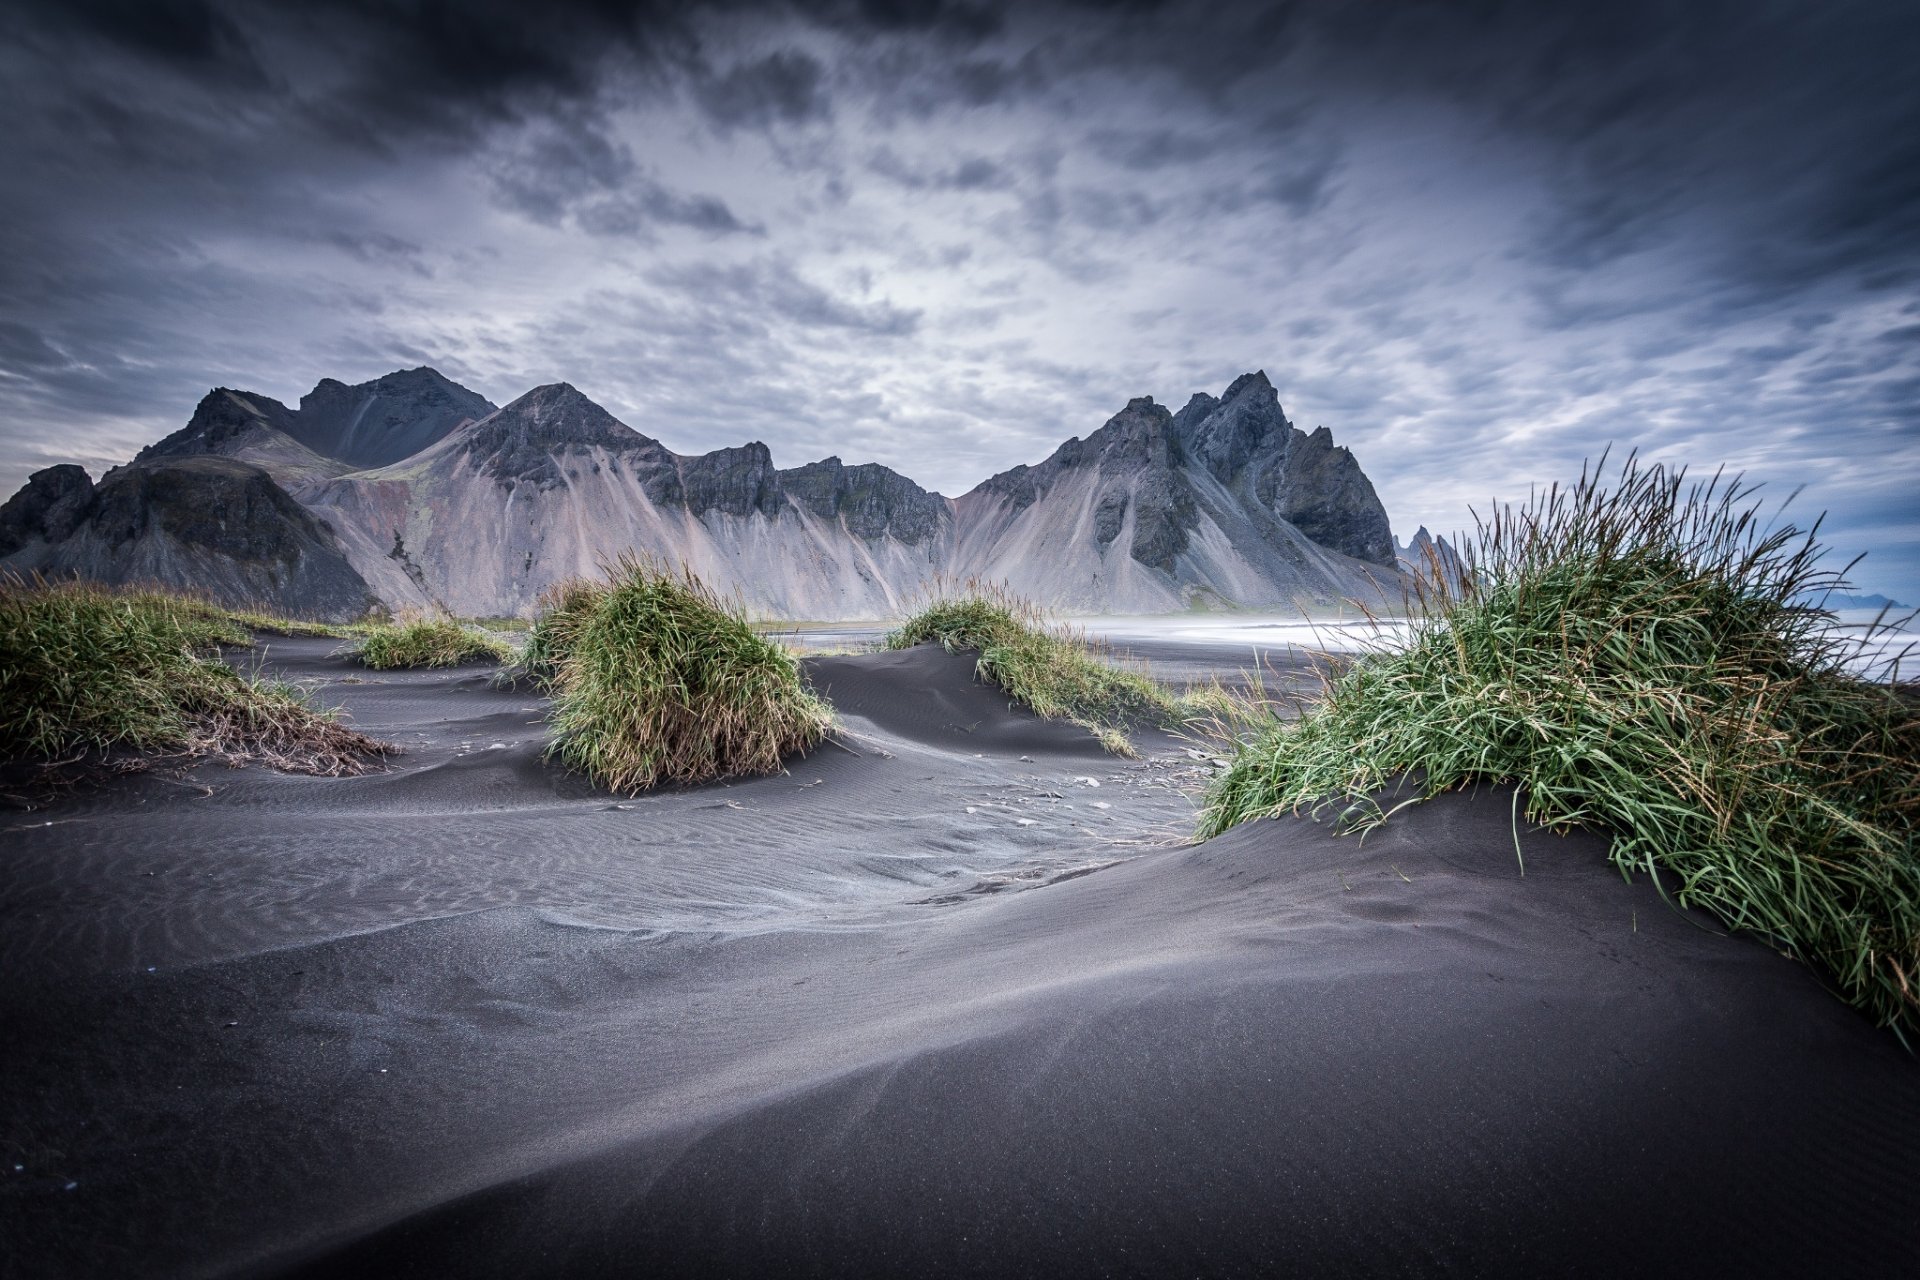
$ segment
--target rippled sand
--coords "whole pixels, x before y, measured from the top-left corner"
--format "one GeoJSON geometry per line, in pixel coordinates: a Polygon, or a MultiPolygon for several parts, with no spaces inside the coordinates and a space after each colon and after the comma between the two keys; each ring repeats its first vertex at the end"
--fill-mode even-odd
{"type": "MultiPolygon", "coordinates": [[[[1605,865],[1603,839],[1524,833],[1526,877],[1517,874],[1509,794],[1446,797],[1358,843],[1304,819],[1252,824],[1199,847],[1181,844],[1210,765],[1174,738],[1148,738],[1143,761],[1111,758],[1074,727],[1037,722],[973,679],[971,660],[930,649],[809,660],[848,731],[781,776],[633,799],[601,794],[543,761],[542,703],[469,672],[377,675],[329,658],[327,642],[272,640],[267,668],[312,682],[363,727],[409,747],[390,774],[331,780],[204,768],[181,780],[141,776],[0,822],[0,1143],[0,1274],[39,1275],[1025,1274],[1628,1273],[1876,1274],[1907,1264],[1920,1237],[1920,1067],[1797,965],[1682,913],[1605,865]]],[[[1125,642],[1165,673],[1234,677],[1240,649],[1161,634],[1125,642]]]]}

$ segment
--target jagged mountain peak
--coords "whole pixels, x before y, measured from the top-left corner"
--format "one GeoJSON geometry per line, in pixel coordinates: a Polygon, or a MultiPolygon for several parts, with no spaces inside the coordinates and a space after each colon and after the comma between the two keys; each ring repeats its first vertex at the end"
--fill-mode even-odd
{"type": "Polygon", "coordinates": [[[312,397],[340,390],[361,392],[380,391],[443,391],[450,390],[469,395],[475,394],[429,366],[420,366],[410,369],[396,370],[359,384],[348,384],[331,377],[322,377],[312,391],[302,398],[302,408],[312,397]]]}
{"type": "Polygon", "coordinates": [[[626,425],[571,384],[559,381],[534,388],[464,430],[460,451],[478,460],[479,468],[508,487],[526,480],[545,488],[563,482],[556,456],[583,453],[595,448],[623,454],[651,454],[656,467],[672,464],[672,457],[660,444],[626,425]]]}
{"type": "Polygon", "coordinates": [[[1097,463],[1117,471],[1168,466],[1175,460],[1170,451],[1170,430],[1174,415],[1150,396],[1137,396],[1086,438],[1070,437],[1038,465],[1021,464],[993,476],[974,488],[973,493],[1004,497],[1019,511],[1045,494],[1061,476],[1081,466],[1097,463]]]}
{"type": "Polygon", "coordinates": [[[497,419],[523,423],[548,429],[559,434],[589,432],[612,424],[624,430],[630,430],[607,410],[568,382],[556,382],[536,387],[511,400],[494,415],[497,419]]]}
{"type": "Polygon", "coordinates": [[[210,455],[242,458],[267,467],[281,483],[347,470],[390,465],[433,444],[464,423],[494,412],[492,403],[428,368],[395,372],[353,387],[332,378],[322,379],[293,409],[268,395],[222,386],[207,392],[184,427],[139,453],[139,459],[173,456],[210,455]]]}
{"type": "Polygon", "coordinates": [[[1230,384],[1221,398],[1223,402],[1230,402],[1244,394],[1257,398],[1277,401],[1277,392],[1262,369],[1240,375],[1230,384]]]}
{"type": "Polygon", "coordinates": [[[1430,580],[1438,577],[1457,590],[1465,573],[1465,561],[1444,535],[1436,537],[1422,524],[1411,539],[1403,546],[1396,543],[1397,557],[1400,568],[1409,575],[1430,580]]]}
{"type": "Polygon", "coordinates": [[[1172,422],[1172,434],[1184,458],[1207,469],[1221,483],[1228,483],[1251,461],[1260,455],[1276,455],[1282,462],[1291,446],[1292,429],[1278,401],[1277,393],[1263,372],[1257,371],[1239,376],[1219,399],[1196,395],[1172,422]]]}
{"type": "Polygon", "coordinates": [[[483,397],[425,367],[395,371],[361,384],[349,385],[332,378],[322,379],[302,400],[287,429],[294,438],[317,453],[357,468],[373,468],[394,464],[438,442],[466,422],[488,416],[495,407],[483,397]]]}
{"type": "Polygon", "coordinates": [[[1131,398],[1126,407],[1084,441],[1070,441],[1055,453],[1056,458],[1069,462],[1096,455],[1113,464],[1150,467],[1167,465],[1174,460],[1170,453],[1172,413],[1149,396],[1131,398]]]}
{"type": "Polygon", "coordinates": [[[1212,412],[1220,403],[1218,399],[1206,392],[1194,392],[1190,397],[1187,403],[1174,417],[1184,421],[1197,420],[1212,412]]]}
{"type": "Polygon", "coordinates": [[[0,507],[0,556],[11,555],[35,541],[57,543],[68,537],[83,521],[92,503],[94,485],[86,470],[75,464],[60,464],[32,473],[24,487],[0,507]]]}
{"type": "Polygon", "coordinates": [[[1219,398],[1198,392],[1175,414],[1149,396],[1137,396],[1085,440],[1070,439],[1040,464],[1012,468],[993,477],[962,499],[970,512],[997,507],[996,529],[1018,522],[1054,544],[1048,553],[1066,559],[1089,551],[1101,559],[1083,570],[1089,581],[1129,569],[1111,562],[1111,549],[1122,545],[1133,563],[1164,575],[1159,586],[1142,592],[1183,590],[1213,573],[1223,538],[1267,567],[1247,570],[1270,579],[1330,582],[1350,569],[1307,569],[1303,548],[1312,545],[1385,569],[1395,566],[1395,550],[1384,509],[1349,451],[1333,447],[1328,431],[1304,435],[1287,420],[1268,376],[1257,370],[1235,378],[1219,398]]]}
{"type": "Polygon", "coordinates": [[[185,426],[140,451],[136,459],[223,451],[222,447],[241,435],[264,427],[286,433],[291,423],[292,411],[274,398],[222,386],[208,391],[198,403],[185,426]]]}

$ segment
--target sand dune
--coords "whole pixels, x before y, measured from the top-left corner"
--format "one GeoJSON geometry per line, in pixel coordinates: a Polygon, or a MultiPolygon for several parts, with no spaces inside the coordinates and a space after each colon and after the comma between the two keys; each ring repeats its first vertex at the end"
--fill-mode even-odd
{"type": "Polygon", "coordinates": [[[394,773],[341,781],[200,770],[185,785],[140,777],[0,824],[0,1022],[8,1031],[0,1120],[10,1171],[0,1183],[0,1272],[10,1275],[952,1274],[956,1275],[1890,1273],[1920,1248],[1920,1066],[1795,964],[1678,911],[1605,865],[1601,838],[1526,833],[1519,877],[1505,792],[1448,797],[1357,843],[1304,820],[1256,823],[1200,846],[1178,846],[1203,766],[1163,739],[1138,763],[1102,755],[1078,730],[1025,717],[939,650],[809,660],[849,731],[781,776],[630,800],[597,793],[544,763],[538,700],[469,672],[350,676],[324,642],[273,641],[268,666],[318,683],[364,727],[409,745],[394,773]]]}

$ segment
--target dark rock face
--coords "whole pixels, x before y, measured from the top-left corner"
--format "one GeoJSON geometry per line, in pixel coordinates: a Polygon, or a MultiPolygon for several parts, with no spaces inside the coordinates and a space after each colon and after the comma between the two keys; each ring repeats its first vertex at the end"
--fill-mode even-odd
{"type": "Polygon", "coordinates": [[[285,430],[301,443],[320,454],[363,468],[386,466],[409,457],[441,439],[468,420],[478,420],[494,412],[495,406],[478,394],[445,378],[434,369],[422,368],[392,373],[355,387],[324,378],[303,400],[285,430]]]}
{"type": "MultiPolygon", "coordinates": [[[[569,384],[557,383],[533,389],[469,428],[459,448],[475,459],[481,471],[508,488],[524,482],[544,489],[565,483],[557,458],[572,454],[584,454],[596,447],[615,453],[633,455],[643,473],[673,468],[673,456],[662,446],[625,425],[569,384]]],[[[655,500],[677,500],[679,488],[677,475],[660,496],[648,491],[655,500]]]]}
{"type": "Polygon", "coordinates": [[[1192,487],[1178,471],[1158,470],[1147,474],[1135,490],[1135,530],[1131,545],[1131,556],[1140,563],[1171,572],[1177,557],[1188,548],[1197,510],[1192,487]]]}
{"type": "Polygon", "coordinates": [[[393,373],[368,383],[351,387],[331,379],[322,380],[295,410],[268,396],[219,387],[203,398],[185,427],[139,453],[136,461],[165,456],[230,455],[278,437],[355,469],[384,466],[402,460],[439,441],[464,422],[491,414],[494,408],[486,399],[427,368],[393,373]]]}
{"type": "MultiPolygon", "coordinates": [[[[1040,495],[1041,490],[1036,478],[1036,468],[1020,464],[983,482],[976,490],[1004,497],[1012,511],[1018,512],[1032,505],[1040,495]]],[[[1070,439],[1069,445],[1078,442],[1070,439]]]]}
{"type": "Polygon", "coordinates": [[[33,473],[25,486],[0,508],[0,556],[9,556],[34,541],[57,543],[71,535],[84,519],[93,505],[94,486],[86,471],[77,465],[63,464],[33,473]]]}
{"type": "Polygon", "coordinates": [[[203,397],[185,426],[136,454],[135,462],[164,457],[180,457],[209,454],[224,455],[257,441],[266,430],[292,436],[295,412],[270,397],[218,387],[203,397]]]}
{"type": "Polygon", "coordinates": [[[118,549],[152,532],[161,533],[185,547],[246,561],[291,563],[310,545],[327,540],[317,521],[286,493],[261,469],[226,459],[203,457],[131,465],[108,474],[97,489],[90,523],[110,548],[118,549]]]}
{"type": "Polygon", "coordinates": [[[1296,444],[1284,476],[1277,479],[1273,492],[1273,510],[1318,543],[1368,562],[1390,567],[1396,563],[1393,539],[1384,509],[1371,484],[1350,451],[1333,445],[1329,429],[1320,427],[1296,444]]]}
{"type": "Polygon", "coordinates": [[[1236,379],[1219,400],[1196,394],[1173,422],[1173,434],[1183,461],[1204,469],[1223,484],[1229,484],[1249,466],[1257,464],[1262,473],[1284,468],[1296,433],[1281,411],[1276,394],[1263,373],[1255,372],[1236,379]]]}
{"type": "MultiPolygon", "coordinates": [[[[1020,511],[1046,495],[1065,475],[1085,465],[1104,464],[1119,472],[1129,469],[1139,471],[1164,470],[1178,462],[1170,432],[1171,415],[1150,397],[1138,397],[1086,439],[1070,438],[1042,463],[1032,466],[1020,465],[985,480],[975,491],[1004,497],[1013,511],[1020,511]]],[[[1107,516],[1113,532],[1103,540],[1109,542],[1118,534],[1121,516],[1107,516]]],[[[1115,497],[1113,501],[1123,510],[1126,502],[1115,497]]]]}
{"type": "Polygon", "coordinates": [[[1103,548],[1111,544],[1117,537],[1124,524],[1126,514],[1131,501],[1131,495],[1126,489],[1116,486],[1108,489],[1101,495],[1094,509],[1095,542],[1103,548]]]}
{"type": "Polygon", "coordinates": [[[61,479],[63,504],[53,503],[45,510],[61,513],[56,521],[41,520],[43,533],[65,530],[60,538],[16,549],[13,567],[60,576],[75,575],[111,584],[147,581],[204,592],[231,606],[261,605],[303,615],[350,617],[363,613],[375,600],[364,579],[349,565],[331,530],[292,498],[262,468],[218,456],[160,457],[117,468],[92,487],[88,502],[72,517],[80,490],[71,477],[61,479]]]}
{"type": "Polygon", "coordinates": [[[1272,386],[1262,371],[1238,377],[1219,400],[1197,394],[1173,421],[1173,433],[1180,456],[1259,508],[1287,521],[1315,543],[1369,563],[1393,568],[1397,560],[1385,509],[1350,451],[1333,445],[1331,433],[1322,426],[1310,436],[1300,432],[1284,416],[1272,386]]]}
{"type": "MultiPolygon", "coordinates": [[[[989,479],[975,491],[1001,497],[1015,514],[1034,504],[1077,469],[1097,465],[1108,480],[1092,508],[1093,535],[1101,548],[1118,538],[1130,506],[1134,521],[1131,554],[1140,563],[1169,572],[1189,546],[1203,507],[1195,479],[1205,476],[1227,491],[1240,516],[1259,530],[1272,531],[1274,518],[1287,522],[1313,542],[1371,564],[1394,567],[1395,549],[1385,511],[1349,450],[1335,447],[1325,428],[1305,436],[1288,421],[1264,372],[1238,377],[1219,398],[1198,393],[1175,415],[1149,397],[1136,398],[1086,440],[1071,439],[1039,465],[1018,467],[989,479]]],[[[1291,558],[1298,553],[1283,539],[1275,539],[1277,552],[1291,558]]]]}
{"type": "Polygon", "coordinates": [[[1173,415],[1150,397],[1137,397],[1085,441],[1070,441],[1042,466],[1051,485],[1063,471],[1097,461],[1108,474],[1140,476],[1131,493],[1117,485],[1104,491],[1094,507],[1094,537],[1101,547],[1110,544],[1120,533],[1129,503],[1135,516],[1130,552],[1138,562],[1171,572],[1176,558],[1187,549],[1197,510],[1193,489],[1179,469],[1180,455],[1172,430],[1173,415]]]}
{"type": "Polygon", "coordinates": [[[886,467],[874,463],[846,467],[837,456],[776,473],[787,500],[823,519],[844,518],[848,529],[856,536],[871,542],[888,535],[908,545],[917,545],[934,536],[949,513],[946,501],[886,467]]]}
{"type": "Polygon", "coordinates": [[[696,516],[715,511],[738,517],[755,512],[772,517],[783,505],[770,452],[762,442],[751,442],[743,446],[726,448],[681,460],[680,472],[686,508],[696,516]]]}

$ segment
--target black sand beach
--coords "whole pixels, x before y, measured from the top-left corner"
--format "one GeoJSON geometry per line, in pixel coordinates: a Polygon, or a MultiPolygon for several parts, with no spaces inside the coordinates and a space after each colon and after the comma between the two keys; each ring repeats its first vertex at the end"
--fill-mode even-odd
{"type": "Polygon", "coordinates": [[[776,777],[632,799],[607,796],[545,764],[539,699],[490,687],[486,671],[375,675],[328,656],[332,642],[272,640],[268,669],[314,682],[363,729],[407,746],[390,773],[334,780],[204,768],[181,780],[138,776],[0,821],[0,1021],[0,1275],[446,1275],[1899,1274],[1920,1250],[1920,1064],[1803,968],[1621,879],[1598,837],[1526,833],[1519,876],[1506,791],[1452,796],[1409,812],[1362,843],[1303,820],[1256,822],[1200,846],[1181,845],[1207,764],[1164,737],[1139,762],[1114,759],[1073,726],[1034,721],[938,649],[808,660],[849,732],[776,777]]]}

